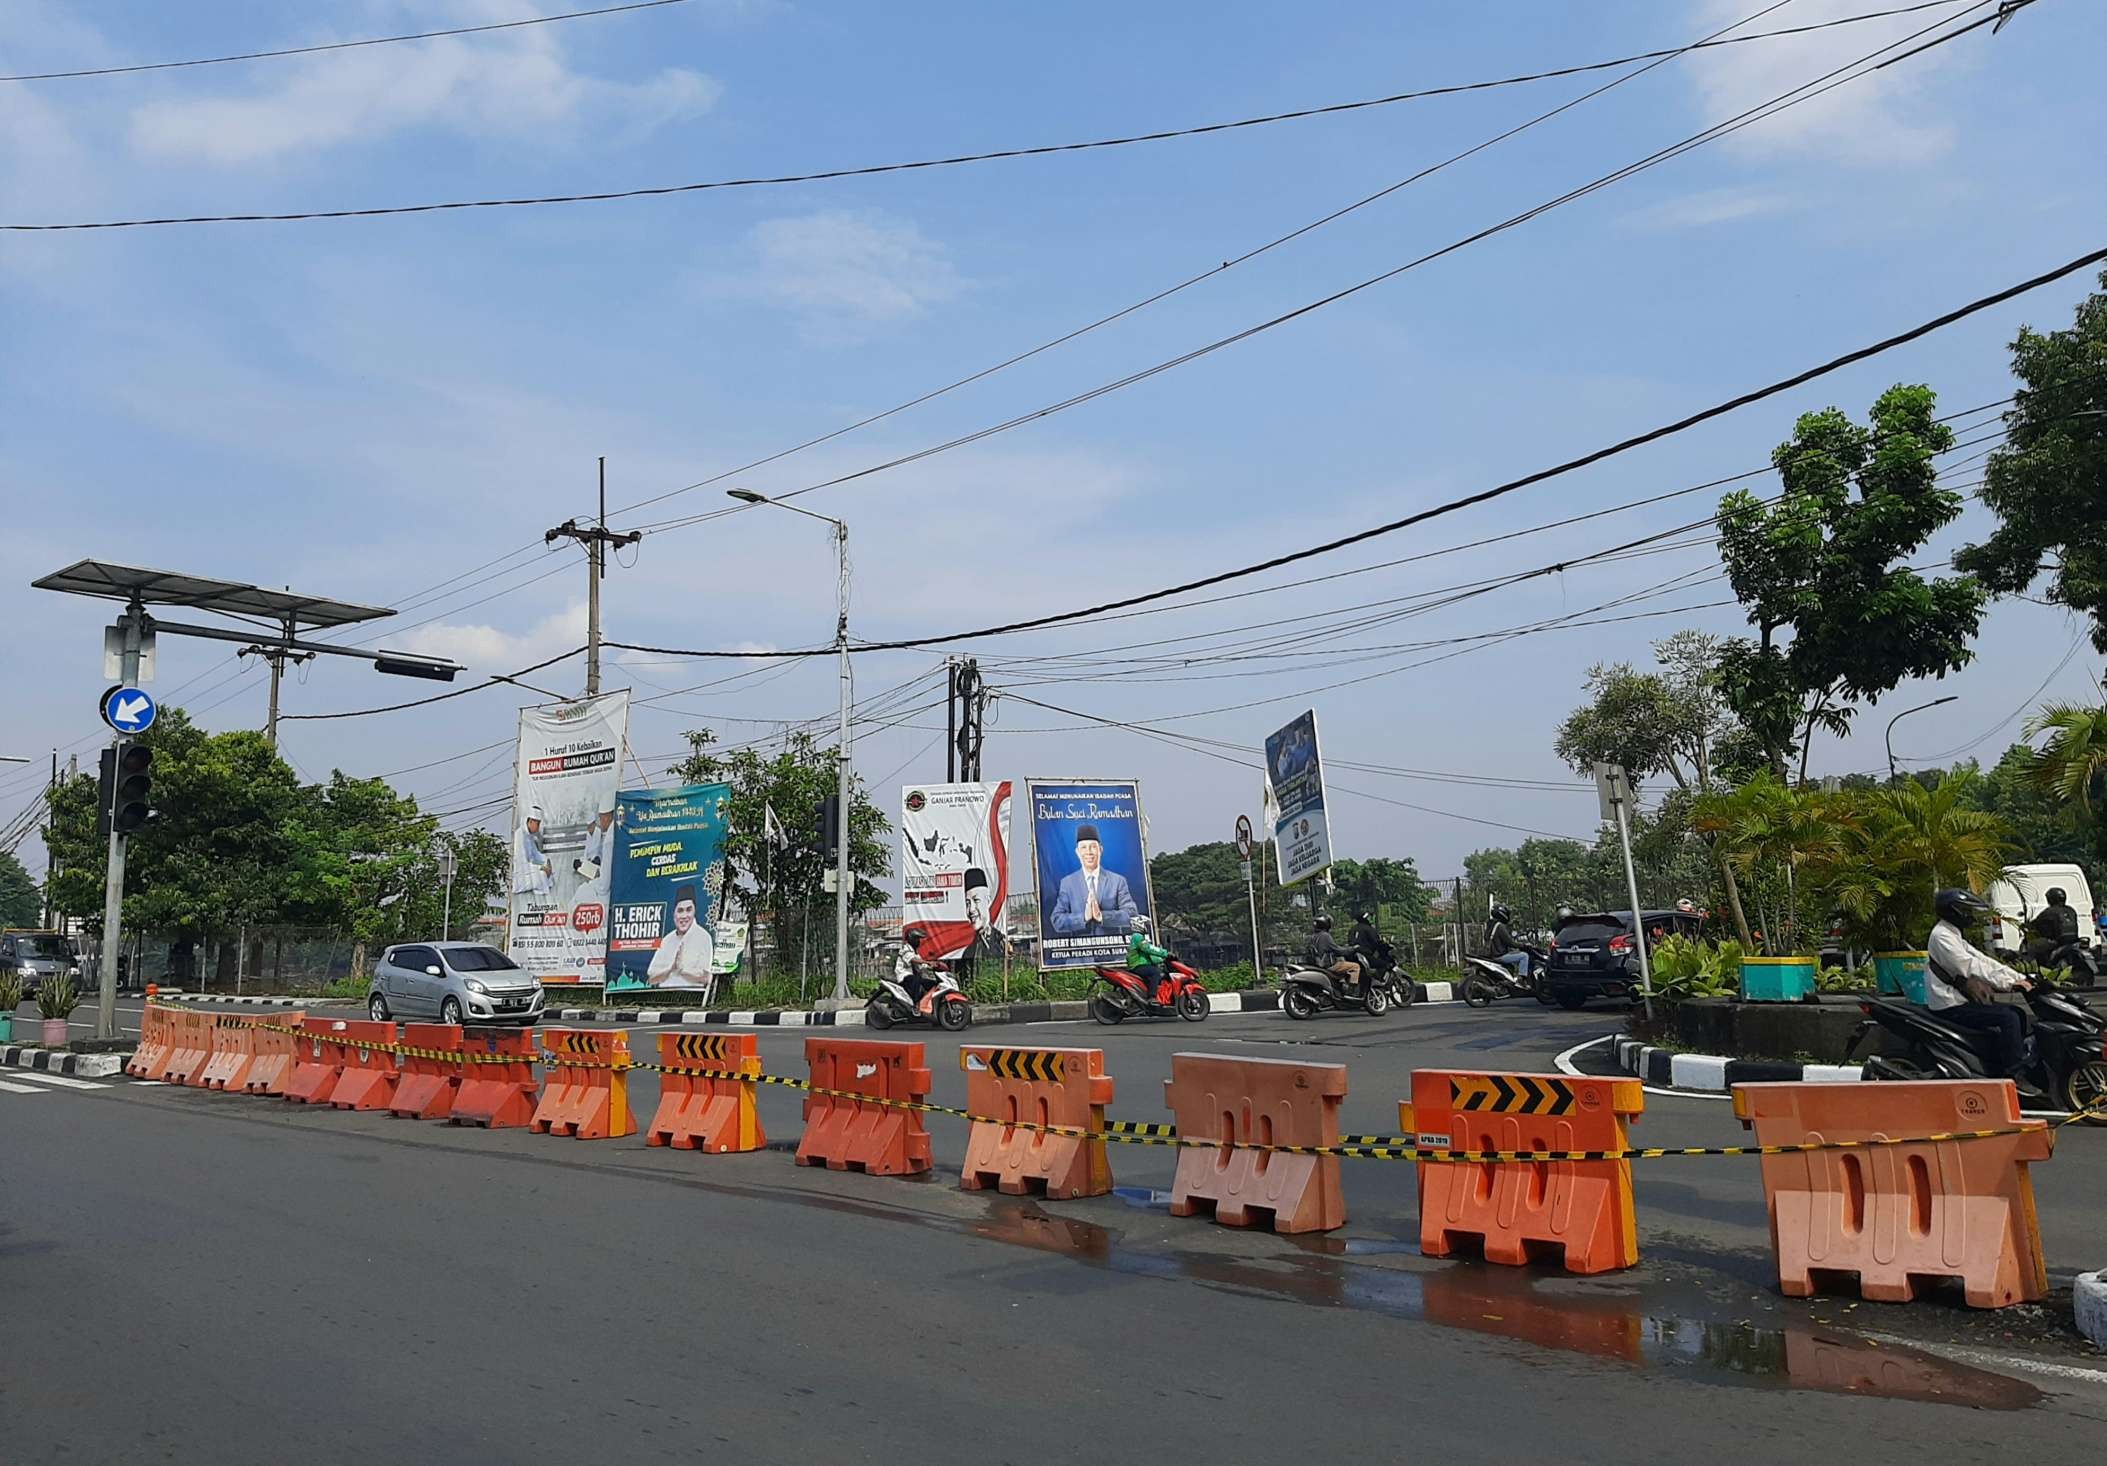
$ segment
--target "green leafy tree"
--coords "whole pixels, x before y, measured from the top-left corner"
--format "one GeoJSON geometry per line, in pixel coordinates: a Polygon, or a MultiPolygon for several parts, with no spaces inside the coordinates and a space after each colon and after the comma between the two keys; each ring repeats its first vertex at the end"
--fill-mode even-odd
{"type": "Polygon", "coordinates": [[[1998,596],[2022,594],[2046,571],[2048,599],[2090,617],[2094,649],[2107,654],[2107,480],[2107,293],[2095,292],[2080,302],[2070,329],[2042,334],[2024,327],[2011,345],[2013,371],[2022,384],[2004,418],[2008,438],[1986,461],[1981,499],[1999,517],[1999,526],[1984,543],[1963,549],[1954,562],[1998,596]]]}
{"type": "Polygon", "coordinates": [[[40,887],[12,852],[0,852],[0,927],[25,927],[38,925],[41,915],[40,887]]]}
{"type": "Polygon", "coordinates": [[[1908,678],[1943,676],[1967,664],[1986,593],[1971,576],[1927,580],[1905,562],[1961,511],[1961,496],[1938,485],[1934,455],[1952,446],[1953,430],[1934,420],[1936,397],[1929,387],[1898,385],[1882,393],[1865,428],[1834,407],[1800,417],[1792,438],[1773,453],[1783,491],[1772,504],[1743,489],[1725,497],[1720,508],[1721,553],[1732,587],[1757,633],[1728,643],[1721,660],[1721,684],[1727,703],[1761,744],[1775,772],[1785,775],[1797,750],[1801,778],[1815,731],[1846,734],[1860,704],[1876,700],[1908,678]]]}
{"type": "MultiPolygon", "coordinates": [[[[730,784],[725,845],[727,883],[748,911],[772,914],[779,952],[806,937],[807,909],[824,906],[824,920],[816,912],[809,918],[813,933],[822,934],[831,953],[834,899],[823,891],[824,872],[832,867],[819,842],[819,817],[824,799],[838,789],[838,750],[820,745],[809,733],[791,733],[780,748],[767,754],[751,747],[719,748],[715,731],[705,728],[686,733],[692,753],[672,771],[682,782],[730,784]],[[784,850],[767,849],[764,811],[772,806],[790,841],[784,850]]],[[[849,863],[853,884],[850,907],[858,915],[884,904],[886,893],[873,882],[891,871],[890,825],[859,780],[853,780],[849,829],[849,863]]]]}
{"type": "Polygon", "coordinates": [[[1234,843],[1224,841],[1198,844],[1181,851],[1157,853],[1150,860],[1150,888],[1160,926],[1171,936],[1219,939],[1240,934],[1249,935],[1251,898],[1234,843]]]}
{"type": "Polygon", "coordinates": [[[1980,889],[1996,878],[2013,851],[2009,829],[1999,817],[1975,807],[1976,774],[1962,770],[1930,783],[1906,779],[1886,788],[1824,796],[1800,795],[1801,804],[1816,811],[1834,827],[1835,840],[1821,843],[1815,853],[1814,885],[1827,903],[1842,914],[1854,944],[1880,951],[1915,950],[1924,943],[1934,921],[1933,896],[1939,887],[1962,885],[1980,889]]]}
{"type": "Polygon", "coordinates": [[[1410,925],[1426,920],[1432,896],[1413,859],[1378,857],[1365,861],[1343,859],[1335,861],[1330,871],[1336,917],[1349,919],[1366,909],[1376,916],[1378,931],[1394,943],[1410,925]]]}

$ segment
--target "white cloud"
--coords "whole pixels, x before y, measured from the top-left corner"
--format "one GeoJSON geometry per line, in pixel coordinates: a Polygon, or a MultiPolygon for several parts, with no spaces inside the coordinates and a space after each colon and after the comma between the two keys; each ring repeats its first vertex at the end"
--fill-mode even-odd
{"type": "MultiPolygon", "coordinates": [[[[585,644],[588,612],[582,599],[544,617],[522,633],[506,632],[491,624],[437,622],[393,638],[380,638],[392,649],[407,650],[432,656],[449,657],[483,676],[509,672],[585,644]]],[[[578,675],[568,662],[550,672],[563,685],[575,680],[578,675]]]]}
{"type": "Polygon", "coordinates": [[[747,242],[753,262],[739,274],[707,284],[705,293],[760,300],[789,308],[802,318],[808,331],[821,335],[857,335],[877,325],[912,319],[931,305],[956,296],[965,286],[942,244],[926,237],[913,222],[872,210],[831,210],[765,220],[750,231],[747,242]]]}
{"type": "Polygon", "coordinates": [[[1632,228],[1663,231],[1703,227],[1783,213],[1797,207],[1795,200],[1778,191],[1746,187],[1728,187],[1691,193],[1637,209],[1626,215],[1623,223],[1632,228]]]}
{"type": "MultiPolygon", "coordinates": [[[[1723,144],[1746,157],[1808,156],[1860,165],[1930,163],[1951,149],[1957,134],[1952,124],[1939,120],[1924,95],[1933,79],[1961,64],[1961,47],[1947,45],[1851,81],[1734,132],[1723,144]]],[[[1733,117],[1933,23],[1937,15],[1925,12],[1744,45],[1709,48],[1675,64],[1688,70],[1707,124],[1733,117]]],[[[1748,28],[1757,31],[1772,23],[1810,24],[1863,10],[1858,0],[1802,0],[1789,11],[1748,28]]],[[[1748,14],[1747,0],[1699,0],[1696,26],[1708,32],[1748,14]]]]}
{"type": "Polygon", "coordinates": [[[144,156],[233,166],[382,137],[415,128],[441,128],[483,137],[522,135],[556,138],[603,130],[634,137],[709,110],[722,94],[721,84],[696,71],[671,67],[638,82],[616,82],[587,75],[571,67],[553,27],[333,53],[303,61],[277,62],[252,88],[223,95],[149,102],[132,113],[129,132],[134,148],[144,156]]]}

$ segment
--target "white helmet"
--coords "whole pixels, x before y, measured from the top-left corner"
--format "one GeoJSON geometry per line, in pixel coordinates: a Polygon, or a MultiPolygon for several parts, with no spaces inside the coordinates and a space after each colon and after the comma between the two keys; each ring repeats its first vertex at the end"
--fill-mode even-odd
{"type": "Polygon", "coordinates": [[[1130,930],[1147,936],[1152,930],[1152,925],[1149,918],[1144,915],[1137,915],[1130,920],[1130,930]]]}
{"type": "Polygon", "coordinates": [[[526,817],[528,821],[540,822],[545,820],[545,814],[542,806],[538,804],[532,804],[527,808],[526,817]]]}

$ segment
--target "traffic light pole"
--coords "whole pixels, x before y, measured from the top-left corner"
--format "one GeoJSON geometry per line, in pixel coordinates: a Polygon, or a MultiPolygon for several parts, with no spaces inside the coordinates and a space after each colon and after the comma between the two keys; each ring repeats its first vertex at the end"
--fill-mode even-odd
{"type": "MultiPolygon", "coordinates": [[[[125,874],[126,836],[117,830],[113,818],[108,848],[96,1038],[108,1041],[117,1037],[116,996],[119,955],[122,939],[121,914],[125,874]]],[[[133,602],[119,619],[124,630],[120,680],[127,687],[136,686],[139,672],[142,629],[145,616],[142,606],[133,602]]],[[[119,763],[127,740],[120,735],[113,740],[119,763]]]]}

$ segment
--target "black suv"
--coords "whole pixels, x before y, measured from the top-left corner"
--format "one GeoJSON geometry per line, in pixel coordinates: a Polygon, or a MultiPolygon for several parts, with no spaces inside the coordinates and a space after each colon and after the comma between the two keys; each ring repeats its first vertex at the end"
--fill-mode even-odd
{"type": "MultiPolygon", "coordinates": [[[[1552,1000],[1567,1010],[1580,1009],[1591,996],[1624,997],[1636,1000],[1640,991],[1640,970],[1631,911],[1572,914],[1559,924],[1553,936],[1545,981],[1552,1000]]],[[[1641,912],[1650,945],[1672,934],[1698,938],[1703,920],[1698,913],[1667,909],[1641,912]]]]}

